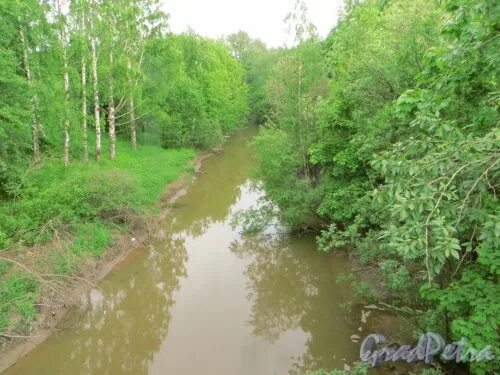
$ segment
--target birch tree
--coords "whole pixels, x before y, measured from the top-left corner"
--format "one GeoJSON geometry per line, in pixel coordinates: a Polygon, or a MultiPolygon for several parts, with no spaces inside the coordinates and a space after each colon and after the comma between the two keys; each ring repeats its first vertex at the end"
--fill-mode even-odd
{"type": "Polygon", "coordinates": [[[108,91],[108,108],[109,156],[110,160],[114,160],[116,155],[116,110],[115,103],[114,70],[114,52],[116,40],[116,18],[120,11],[121,10],[114,6],[112,1],[106,1],[104,5],[104,15],[106,26],[106,34],[108,61],[107,87],[108,91]]]}
{"type": "Polygon", "coordinates": [[[110,66],[109,77],[109,99],[108,103],[109,133],[109,158],[114,161],[116,154],[116,142],[115,119],[115,104],[114,97],[113,72],[113,49],[111,48],[109,52],[109,62],[110,66]]]}
{"type": "Polygon", "coordinates": [[[95,160],[99,161],[101,157],[101,135],[100,112],[98,70],[97,38],[95,24],[96,12],[95,8],[97,3],[93,2],[91,4],[91,11],[89,16],[90,36],[92,67],[93,93],[94,116],[95,134],[95,160]]]}
{"type": "Polygon", "coordinates": [[[38,98],[33,86],[33,80],[32,73],[30,65],[29,53],[29,49],[25,35],[23,26],[19,16],[19,35],[22,48],[23,62],[23,66],[26,76],[28,82],[28,86],[30,91],[31,101],[31,107],[32,125],[31,129],[32,137],[32,149],[33,157],[34,161],[39,161],[41,158],[40,154],[39,137],[39,130],[41,126],[38,121],[38,98]]]}
{"type": "Polygon", "coordinates": [[[69,99],[69,72],[67,50],[67,28],[66,17],[63,12],[64,3],[63,0],[56,0],[56,9],[58,21],[59,35],[59,40],[61,49],[63,68],[64,99],[63,110],[64,110],[63,119],[64,142],[63,161],[65,166],[69,166],[69,157],[70,135],[69,128],[70,124],[69,99]]]}
{"type": "Polygon", "coordinates": [[[150,38],[162,36],[166,30],[168,17],[161,9],[161,3],[157,0],[129,0],[126,15],[126,28],[127,30],[126,35],[127,39],[125,45],[128,58],[127,65],[127,78],[129,86],[129,94],[128,103],[131,144],[134,151],[137,147],[136,105],[135,97],[138,93],[139,87],[139,80],[146,44],[150,38]]]}
{"type": "Polygon", "coordinates": [[[86,0],[80,0],[76,12],[76,21],[79,25],[80,36],[79,34],[81,59],[80,61],[81,69],[81,113],[82,135],[83,159],[86,163],[89,159],[88,140],[87,95],[87,43],[88,41],[87,24],[88,5],[86,0]]]}

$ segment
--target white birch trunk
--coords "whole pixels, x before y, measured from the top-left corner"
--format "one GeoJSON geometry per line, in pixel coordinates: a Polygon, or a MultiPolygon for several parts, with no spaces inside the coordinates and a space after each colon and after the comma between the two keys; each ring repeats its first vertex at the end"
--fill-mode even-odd
{"type": "MultiPolygon", "coordinates": [[[[81,100],[82,122],[83,161],[87,162],[89,160],[88,143],[87,113],[87,74],[87,63],[85,55],[85,48],[82,48],[81,69],[81,87],[82,85],[81,93],[82,97],[81,100]]],[[[81,27],[84,39],[86,38],[85,27],[85,15],[82,9],[81,22],[81,27]]]]}
{"type": "Polygon", "coordinates": [[[96,161],[99,161],[101,156],[101,129],[100,122],[99,99],[98,82],[97,63],[97,59],[96,42],[95,37],[91,37],[92,62],[93,91],[94,103],[95,131],[96,139],[95,153],[95,157],[96,161]]]}
{"type": "Polygon", "coordinates": [[[28,86],[30,90],[31,98],[32,120],[32,147],[33,157],[34,161],[39,161],[41,157],[40,156],[39,138],[38,136],[40,127],[38,123],[37,112],[37,107],[38,99],[33,87],[32,74],[30,67],[28,49],[23,31],[20,27],[19,33],[23,51],[23,63],[26,76],[28,82],[28,86]]]}
{"type": "Polygon", "coordinates": [[[66,49],[63,49],[64,78],[64,165],[68,167],[69,161],[69,149],[70,143],[69,122],[69,82],[68,63],[67,58],[66,49]]]}
{"type": "MultiPolygon", "coordinates": [[[[64,137],[64,144],[63,161],[65,166],[69,166],[69,147],[70,143],[69,122],[69,83],[68,62],[66,46],[65,33],[64,29],[66,25],[62,24],[59,35],[62,52],[63,66],[64,97],[64,117],[63,121],[64,137]]],[[[58,11],[58,15],[62,18],[63,16],[62,11],[61,0],[58,0],[57,3],[58,11]]]]}
{"type": "Polygon", "coordinates": [[[132,64],[130,58],[128,60],[128,70],[129,72],[128,77],[128,81],[130,88],[130,94],[128,103],[129,103],[130,128],[131,134],[131,144],[134,151],[137,149],[136,130],[136,123],[135,112],[133,92],[134,84],[131,75],[132,64]]]}
{"type": "Polygon", "coordinates": [[[81,107],[82,115],[82,127],[83,149],[83,158],[86,163],[89,160],[88,143],[87,115],[87,99],[86,94],[87,96],[86,87],[87,83],[86,76],[86,61],[85,57],[82,57],[81,62],[81,67],[82,73],[81,71],[82,77],[81,75],[82,93],[81,91],[82,97],[81,107]]]}
{"type": "Polygon", "coordinates": [[[108,106],[109,106],[108,110],[109,118],[109,156],[111,160],[115,160],[116,150],[116,143],[115,120],[115,111],[114,94],[113,79],[112,75],[113,59],[113,52],[114,51],[110,50],[109,57],[110,66],[109,81],[109,101],[108,106]]]}

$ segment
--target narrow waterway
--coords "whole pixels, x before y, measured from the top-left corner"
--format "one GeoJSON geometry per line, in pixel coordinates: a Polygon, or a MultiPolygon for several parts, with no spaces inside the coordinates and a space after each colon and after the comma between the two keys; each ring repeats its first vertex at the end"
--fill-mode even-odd
{"type": "Polygon", "coordinates": [[[246,129],[236,134],[225,147],[223,152],[204,161],[203,172],[188,189],[187,194],[178,200],[152,239],[105,278],[88,296],[88,308],[84,311],[76,308],[68,313],[58,332],[8,370],[7,374],[212,374],[216,375],[301,373],[318,368],[341,368],[359,357],[359,338],[371,332],[374,319],[362,319],[362,309],[346,309],[341,306],[353,298],[347,285],[335,283],[338,274],[348,271],[348,257],[344,254],[321,254],[317,252],[313,236],[293,236],[278,232],[249,237],[242,235],[239,228],[232,229],[231,218],[237,210],[252,207],[262,193],[252,187],[249,177],[253,166],[251,140],[256,130],[246,129]]]}

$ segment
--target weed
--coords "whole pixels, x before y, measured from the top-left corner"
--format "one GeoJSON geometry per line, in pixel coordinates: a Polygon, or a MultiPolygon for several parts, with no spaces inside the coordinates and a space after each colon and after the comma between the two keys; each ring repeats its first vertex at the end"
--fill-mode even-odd
{"type": "Polygon", "coordinates": [[[14,324],[17,329],[22,330],[26,329],[36,316],[37,311],[35,305],[38,295],[39,285],[32,276],[25,273],[15,273],[0,281],[0,331],[2,331],[8,326],[14,324]]]}

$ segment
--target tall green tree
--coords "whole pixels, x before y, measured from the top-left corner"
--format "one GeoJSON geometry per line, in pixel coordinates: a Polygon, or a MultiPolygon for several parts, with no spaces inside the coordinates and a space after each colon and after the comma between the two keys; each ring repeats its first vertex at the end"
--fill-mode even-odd
{"type": "Polygon", "coordinates": [[[245,121],[247,109],[247,88],[243,81],[243,69],[236,59],[230,55],[229,49],[222,43],[204,39],[194,34],[185,34],[178,36],[170,36],[166,38],[158,38],[148,42],[145,54],[145,78],[144,100],[148,114],[145,118],[150,125],[155,125],[161,132],[165,146],[170,147],[181,146],[210,147],[221,143],[224,137],[245,121]]]}

